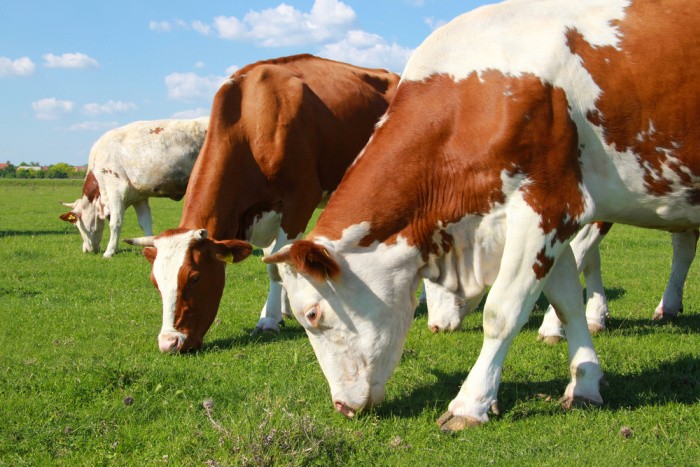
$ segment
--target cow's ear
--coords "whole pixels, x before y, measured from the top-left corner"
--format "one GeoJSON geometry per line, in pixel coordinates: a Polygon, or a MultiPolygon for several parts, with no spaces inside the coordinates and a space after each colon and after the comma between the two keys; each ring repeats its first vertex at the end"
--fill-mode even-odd
{"type": "Polygon", "coordinates": [[[145,247],[142,251],[144,257],[152,264],[153,264],[156,258],[157,254],[157,249],[156,247],[152,247],[148,246],[150,247],[145,247]]]}
{"type": "Polygon", "coordinates": [[[239,240],[224,240],[220,241],[213,241],[215,251],[215,255],[218,260],[229,263],[233,263],[241,261],[248,257],[252,252],[253,248],[251,244],[245,241],[239,240]]]}
{"type": "Polygon", "coordinates": [[[318,281],[324,281],[329,278],[336,280],[340,272],[340,266],[330,254],[326,248],[311,241],[305,240],[300,240],[295,242],[290,246],[284,247],[274,254],[263,258],[264,262],[269,264],[280,263],[286,263],[291,265],[296,268],[298,272],[305,274],[318,281]]]}
{"type": "Polygon", "coordinates": [[[76,223],[78,218],[76,214],[72,211],[68,212],[60,215],[59,218],[64,221],[71,223],[76,223]]]}

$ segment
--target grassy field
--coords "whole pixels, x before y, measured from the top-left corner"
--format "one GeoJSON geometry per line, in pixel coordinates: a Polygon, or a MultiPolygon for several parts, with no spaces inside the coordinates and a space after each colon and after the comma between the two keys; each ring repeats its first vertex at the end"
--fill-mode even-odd
{"type": "MultiPolygon", "coordinates": [[[[156,337],[161,323],[160,298],[148,279],[150,267],[138,250],[122,243],[122,251],[112,260],[81,252],[77,229],[59,220],[60,201],[73,201],[80,194],[80,181],[0,181],[0,465],[137,465],[167,463],[178,465],[442,465],[449,464],[628,465],[632,463],[663,465],[699,465],[700,453],[700,260],[692,266],[685,294],[685,312],[673,324],[649,321],[662,292],[670,269],[671,247],[669,234],[616,226],[602,246],[603,271],[612,313],[609,330],[593,338],[610,386],[602,388],[604,407],[563,412],[558,403],[568,379],[565,343],[549,347],[534,340],[543,313],[539,308],[514,343],[506,361],[499,398],[502,415],[485,426],[452,435],[441,434],[434,422],[460,388],[481,346],[480,312],[469,316],[460,332],[435,336],[427,330],[425,309],[419,309],[400,365],[388,385],[385,404],[350,421],[333,410],[328,387],[301,326],[289,320],[279,335],[250,336],[266,296],[267,280],[259,256],[227,268],[227,286],[218,317],[200,352],[180,356],[159,354],[156,337]],[[620,435],[623,427],[631,429],[627,436],[620,435]]],[[[177,225],[181,204],[166,200],[152,200],[155,232],[177,225]]],[[[132,209],[125,222],[124,236],[141,235],[132,209]]]]}

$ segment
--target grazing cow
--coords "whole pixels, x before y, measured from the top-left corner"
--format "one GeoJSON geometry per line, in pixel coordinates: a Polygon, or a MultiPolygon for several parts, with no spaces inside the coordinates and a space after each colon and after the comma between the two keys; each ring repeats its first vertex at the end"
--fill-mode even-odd
{"type": "MultiPolygon", "coordinates": [[[[576,261],[578,273],[583,273],[586,286],[586,317],[589,330],[594,334],[606,328],[606,320],[609,316],[608,306],[602,281],[599,245],[612,226],[610,223],[597,222],[585,225],[570,243],[576,261]]],[[[698,239],[698,230],[689,230],[672,234],[673,257],[671,274],[663,296],[653,315],[654,320],[675,318],[683,309],[682,300],[684,284],[691,264],[694,258],[698,239]]],[[[464,317],[479,304],[483,295],[483,291],[475,297],[458,297],[436,284],[426,283],[425,292],[420,299],[428,304],[428,326],[433,332],[453,331],[459,328],[464,317]]],[[[550,343],[558,343],[564,336],[563,325],[550,304],[538,332],[538,339],[550,343]]]]}
{"type": "MultiPolygon", "coordinates": [[[[347,168],[370,137],[376,123],[385,111],[399,81],[398,75],[382,70],[362,68],[309,55],[298,55],[248,65],[235,73],[218,91],[213,102],[209,131],[188,187],[179,227],[154,238],[133,239],[131,243],[148,246],[143,253],[153,264],[151,277],[163,299],[163,324],[158,338],[160,351],[180,351],[201,346],[203,337],[215,318],[224,287],[224,261],[239,261],[250,253],[250,243],[261,246],[268,255],[301,235],[324,194],[335,189],[347,168]]],[[[270,291],[256,330],[276,330],[283,313],[286,300],[276,266],[269,266],[270,291]]]]}
{"type": "Polygon", "coordinates": [[[61,215],[60,219],[76,224],[83,240],[83,252],[99,253],[105,219],[109,219],[110,239],[103,257],[111,257],[117,252],[118,242],[125,211],[128,207],[133,205],[140,225],[146,235],[152,235],[152,220],[148,197],[167,197],[179,201],[184,195],[189,177],[205,137],[208,123],[208,117],[191,120],[168,120],[138,121],[110,131],[101,136],[91,149],[86,177],[81,198],[72,203],[63,203],[72,210],[61,215]]]}
{"type": "Polygon", "coordinates": [[[489,409],[495,408],[503,362],[510,345],[543,290],[565,324],[571,376],[563,401],[566,408],[579,401],[602,404],[598,383],[603,374],[586,324],[575,258],[569,243],[581,226],[594,221],[617,222],[678,232],[700,226],[700,168],[698,76],[700,57],[697,2],[690,0],[590,0],[585,2],[560,0],[512,1],[479,8],[434,31],[411,56],[386,116],[331,198],[311,233],[265,259],[268,264],[283,263],[280,269],[294,315],[304,327],[328,381],[335,409],[349,417],[364,407],[383,401],[387,381],[397,364],[412,320],[416,289],[422,276],[461,296],[474,297],[492,283],[483,311],[484,340],[481,352],[460,391],[438,423],[447,432],[487,422],[489,409]]]}

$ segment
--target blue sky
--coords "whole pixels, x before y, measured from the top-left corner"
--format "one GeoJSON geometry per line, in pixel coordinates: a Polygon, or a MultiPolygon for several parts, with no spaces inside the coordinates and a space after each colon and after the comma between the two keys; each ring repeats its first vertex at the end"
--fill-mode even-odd
{"type": "Polygon", "coordinates": [[[227,0],[122,0],[111,2],[91,0],[2,0],[0,4],[0,162],[36,161],[47,165],[62,162],[77,165],[86,164],[91,145],[107,130],[133,121],[163,118],[191,118],[208,114],[212,97],[223,79],[242,66],[259,60],[305,52],[369,67],[381,67],[400,72],[410,54],[434,28],[460,14],[488,1],[484,0],[263,0],[249,1],[227,0]]]}

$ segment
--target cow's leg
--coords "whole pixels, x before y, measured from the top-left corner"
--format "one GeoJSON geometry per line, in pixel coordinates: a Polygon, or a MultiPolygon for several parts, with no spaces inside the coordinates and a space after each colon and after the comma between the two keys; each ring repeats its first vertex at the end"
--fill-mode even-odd
{"type": "Polygon", "coordinates": [[[151,210],[149,205],[148,198],[134,203],[133,207],[136,211],[138,222],[141,228],[146,236],[153,236],[152,226],[153,222],[152,219],[151,210]]]}
{"type": "MultiPolygon", "coordinates": [[[[267,268],[270,284],[268,297],[261,311],[260,317],[253,334],[264,332],[279,332],[279,324],[285,316],[291,315],[290,307],[286,291],[283,286],[279,272],[276,264],[269,264],[267,268]]],[[[280,229],[276,240],[272,245],[263,249],[265,256],[271,255],[287,244],[289,240],[284,232],[280,229]]]]}
{"type": "Polygon", "coordinates": [[[698,237],[698,230],[687,230],[687,231],[675,233],[672,236],[673,254],[671,275],[665,291],[661,300],[654,313],[653,318],[656,320],[668,318],[675,318],[683,309],[682,301],[684,285],[690,267],[695,256],[698,237]]]}
{"type": "Polygon", "coordinates": [[[599,391],[599,384],[603,374],[594,348],[589,329],[583,310],[582,292],[575,260],[571,248],[566,248],[560,256],[544,287],[544,293],[552,304],[564,326],[568,344],[568,357],[571,374],[571,381],[564,392],[563,405],[569,409],[575,402],[583,402],[599,405],[603,403],[599,391]]]}
{"type": "MultiPolygon", "coordinates": [[[[609,230],[612,224],[602,223],[590,223],[582,228],[570,244],[576,260],[577,270],[583,273],[586,286],[586,314],[589,330],[594,333],[598,332],[605,328],[605,321],[608,316],[608,307],[603,286],[601,268],[599,245],[605,235],[609,230]]],[[[556,343],[565,336],[563,324],[558,317],[552,305],[549,305],[538,332],[538,339],[551,344],[556,343]]]]}
{"type": "Polygon", "coordinates": [[[428,327],[435,333],[442,331],[453,331],[459,328],[464,317],[475,308],[480,303],[485,291],[477,296],[468,298],[461,298],[441,285],[426,279],[424,281],[424,293],[428,311],[428,327]]]}
{"type": "Polygon", "coordinates": [[[120,201],[111,201],[115,198],[120,198],[113,195],[110,200],[110,211],[109,216],[110,238],[107,247],[103,256],[106,258],[112,257],[117,252],[119,237],[123,222],[126,206],[120,201]]]}
{"type": "MultiPolygon", "coordinates": [[[[490,291],[485,304],[483,316],[484,340],[480,354],[456,398],[449,403],[448,411],[437,421],[443,431],[453,431],[488,421],[488,410],[497,404],[497,392],[504,360],[510,344],[526,321],[543,287],[543,282],[548,272],[547,262],[555,259],[565,246],[560,243],[553,242],[541,233],[539,216],[523,203],[513,208],[506,222],[506,239],[499,273],[490,291]]],[[[574,281],[578,279],[574,268],[574,281]]]]}

